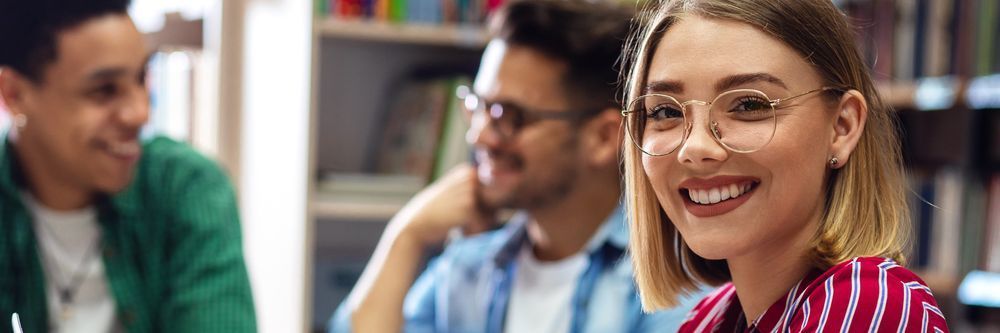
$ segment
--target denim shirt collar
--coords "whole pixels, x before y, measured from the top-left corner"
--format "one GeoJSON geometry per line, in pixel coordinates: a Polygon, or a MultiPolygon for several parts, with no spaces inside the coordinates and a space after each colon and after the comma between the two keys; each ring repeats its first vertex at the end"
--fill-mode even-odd
{"type": "MultiPolygon", "coordinates": [[[[628,228],[624,221],[623,212],[621,204],[612,211],[598,230],[587,243],[585,250],[588,258],[606,247],[619,254],[624,253],[628,245],[628,228]]],[[[493,256],[494,263],[498,267],[506,267],[511,261],[515,260],[520,250],[526,242],[530,241],[527,236],[526,226],[532,219],[526,211],[519,211],[507,223],[503,230],[509,235],[493,256]]]]}

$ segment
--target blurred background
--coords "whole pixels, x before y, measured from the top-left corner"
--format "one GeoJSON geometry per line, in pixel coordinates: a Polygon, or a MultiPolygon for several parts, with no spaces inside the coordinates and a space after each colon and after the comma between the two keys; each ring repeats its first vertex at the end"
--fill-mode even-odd
{"type": "MultiPolygon", "coordinates": [[[[134,0],[131,15],[157,52],[150,65],[153,114],[145,135],[164,134],[190,143],[225,166],[239,192],[247,262],[254,291],[259,327],[262,332],[322,332],[332,312],[353,286],[387,222],[414,193],[451,166],[469,159],[464,136],[467,124],[454,96],[472,81],[487,39],[483,21],[504,0],[134,0]]],[[[858,41],[886,97],[900,116],[916,234],[909,266],[929,283],[956,332],[1000,332],[1000,73],[1000,0],[834,0],[858,27],[858,41]]],[[[0,111],[0,124],[8,122],[6,113],[0,111]]]]}

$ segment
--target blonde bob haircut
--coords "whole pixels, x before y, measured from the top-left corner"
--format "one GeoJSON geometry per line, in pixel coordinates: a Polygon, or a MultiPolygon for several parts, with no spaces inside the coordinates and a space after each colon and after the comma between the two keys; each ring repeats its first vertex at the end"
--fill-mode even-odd
{"type": "MultiPolygon", "coordinates": [[[[828,0],[667,0],[652,2],[639,19],[639,26],[626,44],[623,74],[627,75],[625,100],[636,99],[644,88],[649,64],[660,40],[673,23],[693,15],[748,24],[783,42],[799,53],[826,80],[825,85],[855,89],[864,96],[868,107],[867,124],[851,157],[843,167],[828,173],[825,206],[817,233],[813,238],[811,258],[813,266],[823,270],[856,256],[879,256],[893,259],[902,264],[909,244],[910,225],[895,114],[881,99],[860,53],[855,45],[855,35],[846,17],[828,0]]],[[[692,252],[662,209],[643,170],[641,153],[626,134],[623,154],[626,204],[631,231],[630,250],[644,311],[652,311],[675,306],[679,297],[697,290],[697,284],[719,285],[732,279],[725,260],[707,260],[692,252]]]]}

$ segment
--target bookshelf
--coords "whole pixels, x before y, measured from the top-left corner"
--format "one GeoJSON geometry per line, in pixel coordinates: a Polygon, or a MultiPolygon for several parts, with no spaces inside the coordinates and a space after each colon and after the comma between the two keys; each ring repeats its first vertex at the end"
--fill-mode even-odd
{"type": "Polygon", "coordinates": [[[406,201],[390,202],[374,202],[359,200],[354,201],[347,199],[316,199],[312,204],[313,213],[317,218],[330,220],[345,219],[351,219],[371,222],[376,223],[382,223],[390,219],[402,208],[406,201]]]}
{"type": "MultiPolygon", "coordinates": [[[[994,272],[1000,271],[1000,245],[1000,227],[999,197],[1000,181],[1000,81],[1000,44],[998,19],[987,14],[1000,12],[996,0],[969,1],[951,0],[837,0],[858,28],[858,42],[875,73],[883,98],[897,110],[903,130],[904,152],[915,200],[922,187],[952,186],[950,192],[961,196],[926,198],[946,209],[936,210],[914,201],[914,214],[919,236],[911,267],[933,288],[956,331],[976,331],[985,326],[966,315],[970,311],[993,311],[969,308],[959,303],[957,294],[968,270],[973,267],[994,272]],[[933,239],[943,228],[948,239],[933,239]]],[[[321,179],[328,175],[363,174],[377,175],[372,156],[386,122],[379,116],[400,83],[414,76],[473,76],[487,36],[477,24],[410,22],[403,20],[370,17],[375,14],[330,15],[328,7],[310,23],[313,59],[311,67],[312,93],[308,153],[307,227],[313,238],[309,244],[312,285],[312,314],[309,326],[321,332],[335,307],[346,294],[371,252],[386,223],[416,190],[396,192],[393,200],[372,199],[370,193],[325,191],[321,179]]],[[[316,2],[317,8],[334,3],[349,3],[353,0],[316,2]]]]}
{"type": "MultiPolygon", "coordinates": [[[[387,223],[417,191],[447,164],[465,160],[461,152],[449,159],[442,157],[442,151],[455,144],[455,132],[465,132],[459,127],[463,122],[455,119],[455,87],[470,83],[489,37],[479,20],[422,21],[381,19],[362,15],[343,15],[319,8],[334,2],[320,2],[312,25],[313,53],[312,77],[314,89],[310,151],[311,184],[308,196],[309,223],[313,224],[314,240],[312,244],[313,294],[311,327],[313,331],[325,331],[327,321],[353,285],[387,223]],[[396,147],[387,138],[399,138],[406,142],[422,142],[428,134],[410,128],[423,128],[426,123],[437,124],[426,131],[436,138],[421,145],[396,147]],[[411,104],[426,107],[433,116],[429,121],[419,114],[406,115],[400,108],[411,104]],[[384,158],[387,154],[393,156],[409,154],[434,156],[432,160],[405,158],[384,158]],[[414,165],[424,165],[416,170],[410,169],[414,165]]],[[[464,134],[456,138],[464,143],[464,134]]]]}
{"type": "Polygon", "coordinates": [[[880,84],[879,88],[886,100],[897,110],[903,132],[903,150],[909,181],[911,206],[915,232],[914,249],[908,265],[923,278],[934,291],[953,331],[995,331],[1000,325],[1000,308],[979,305],[963,304],[960,293],[988,293],[979,281],[996,281],[1000,273],[1000,227],[1000,133],[1000,58],[1000,2],[993,0],[845,0],[834,2],[846,12],[857,28],[857,42],[880,84]],[[981,271],[971,283],[967,277],[981,271]]]}
{"type": "Polygon", "coordinates": [[[487,34],[481,26],[473,25],[460,25],[454,24],[444,25],[422,24],[402,24],[360,19],[321,18],[315,26],[315,34],[325,37],[343,38],[363,40],[422,45],[449,46],[464,48],[477,49],[483,48],[487,41],[487,34]]]}

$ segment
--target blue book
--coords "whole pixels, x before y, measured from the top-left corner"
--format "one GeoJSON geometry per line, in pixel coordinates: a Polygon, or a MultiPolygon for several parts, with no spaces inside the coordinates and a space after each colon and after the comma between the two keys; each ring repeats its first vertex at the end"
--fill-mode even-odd
{"type": "Polygon", "coordinates": [[[914,78],[920,78],[924,76],[924,72],[926,59],[926,49],[928,33],[929,9],[929,0],[917,0],[917,4],[915,24],[915,41],[913,57],[914,57],[913,68],[913,74],[914,78]]]}
{"type": "Polygon", "coordinates": [[[933,226],[934,207],[929,204],[934,202],[935,198],[934,178],[923,178],[921,182],[918,201],[919,209],[919,216],[917,219],[917,241],[915,245],[915,257],[913,261],[914,267],[921,268],[926,268],[929,264],[929,260],[931,249],[933,226]]]}

